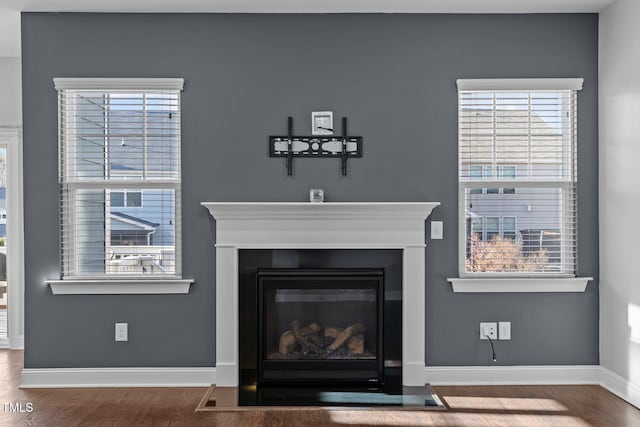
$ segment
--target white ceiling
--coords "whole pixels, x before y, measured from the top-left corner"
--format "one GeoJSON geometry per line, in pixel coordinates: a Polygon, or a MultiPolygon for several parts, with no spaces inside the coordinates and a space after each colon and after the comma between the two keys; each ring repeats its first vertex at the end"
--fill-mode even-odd
{"type": "Polygon", "coordinates": [[[20,57],[20,11],[85,12],[194,12],[287,13],[482,13],[575,13],[598,12],[616,0],[322,0],[137,0],[0,0],[0,57],[20,57]]]}

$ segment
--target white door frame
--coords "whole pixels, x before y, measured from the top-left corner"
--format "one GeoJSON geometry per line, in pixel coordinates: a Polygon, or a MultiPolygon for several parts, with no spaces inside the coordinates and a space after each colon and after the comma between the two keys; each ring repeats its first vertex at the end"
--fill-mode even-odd
{"type": "Polygon", "coordinates": [[[9,284],[7,292],[8,304],[8,344],[10,349],[24,349],[24,231],[23,208],[23,186],[22,167],[23,163],[22,136],[21,127],[15,125],[11,127],[0,127],[0,146],[6,147],[7,199],[7,283],[9,284]]]}

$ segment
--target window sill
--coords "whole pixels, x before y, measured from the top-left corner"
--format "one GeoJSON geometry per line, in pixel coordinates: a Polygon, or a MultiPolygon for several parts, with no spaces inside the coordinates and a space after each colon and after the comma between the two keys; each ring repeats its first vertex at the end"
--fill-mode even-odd
{"type": "Polygon", "coordinates": [[[446,280],[452,284],[453,293],[503,293],[526,292],[540,293],[547,292],[584,292],[589,281],[594,279],[591,277],[576,277],[574,278],[450,278],[446,280]]]}
{"type": "Polygon", "coordinates": [[[93,295],[102,294],[185,294],[189,293],[190,285],[195,281],[192,279],[114,279],[112,280],[50,280],[46,281],[54,295],[85,295],[89,294],[93,295]]]}

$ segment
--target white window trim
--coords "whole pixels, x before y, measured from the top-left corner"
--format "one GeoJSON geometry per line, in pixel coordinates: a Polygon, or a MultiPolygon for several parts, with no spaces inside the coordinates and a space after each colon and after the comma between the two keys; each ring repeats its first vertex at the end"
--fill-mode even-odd
{"type": "Polygon", "coordinates": [[[498,91],[502,90],[511,91],[515,90],[526,91],[535,91],[539,90],[544,91],[577,90],[578,91],[583,89],[584,78],[535,78],[531,79],[527,78],[502,78],[500,79],[459,79],[456,81],[458,91],[480,90],[493,91],[498,91]]]}
{"type": "Polygon", "coordinates": [[[194,280],[190,279],[182,279],[177,277],[166,279],[144,279],[140,278],[126,279],[119,278],[113,279],[85,280],[49,280],[45,282],[49,285],[54,295],[101,294],[185,294],[189,293],[189,289],[194,280]]]}
{"type": "Polygon", "coordinates": [[[589,281],[594,279],[591,277],[570,277],[562,278],[558,277],[540,278],[493,277],[491,278],[448,278],[447,280],[452,286],[453,293],[506,293],[529,292],[533,293],[548,292],[584,292],[589,281]]]}
{"type": "MultiPolygon", "coordinates": [[[[547,277],[540,275],[533,277],[508,273],[479,277],[463,273],[465,252],[460,248],[466,248],[466,237],[465,218],[459,214],[458,223],[459,227],[458,231],[459,274],[462,277],[446,279],[452,286],[453,292],[460,293],[472,292],[476,293],[511,292],[585,292],[587,283],[594,279],[591,277],[580,277],[552,274],[547,277]]],[[[537,91],[582,90],[584,78],[561,78],[519,79],[460,79],[456,81],[458,91],[472,90],[507,91],[519,90],[524,91],[537,91]]],[[[465,212],[464,191],[459,191],[458,204],[459,212],[465,212]]],[[[557,181],[551,182],[539,181],[544,186],[557,185],[557,181]]],[[[502,181],[495,183],[508,188],[509,183],[502,181]]],[[[487,188],[494,183],[482,183],[482,188],[487,188]]]]}
{"type": "Polygon", "coordinates": [[[184,78],[62,78],[58,77],[53,79],[55,88],[58,91],[67,89],[88,90],[166,90],[184,90],[184,78]]]}
{"type": "MultiPolygon", "coordinates": [[[[189,292],[190,285],[195,281],[191,279],[184,279],[180,276],[164,276],[127,277],[119,276],[108,278],[102,276],[98,278],[86,277],[69,277],[62,280],[44,280],[50,286],[52,293],[58,295],[67,294],[184,294],[189,292]]],[[[55,90],[75,89],[98,90],[184,90],[184,79],[180,78],[53,78],[55,90]]],[[[141,185],[113,180],[108,185],[117,188],[120,183],[122,187],[159,188],[167,185],[167,181],[147,182],[141,185]]],[[[181,260],[181,215],[176,210],[175,226],[176,246],[175,251],[176,260],[181,260]]],[[[95,182],[96,186],[104,186],[104,183],[95,182]]]]}

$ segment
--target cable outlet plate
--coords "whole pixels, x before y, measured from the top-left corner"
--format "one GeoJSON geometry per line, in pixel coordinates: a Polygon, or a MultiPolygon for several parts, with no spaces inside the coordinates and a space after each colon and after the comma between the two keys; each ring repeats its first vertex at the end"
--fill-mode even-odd
{"type": "Polygon", "coordinates": [[[489,338],[494,339],[498,339],[498,327],[497,322],[480,322],[480,340],[487,340],[489,336],[489,338]]]}

